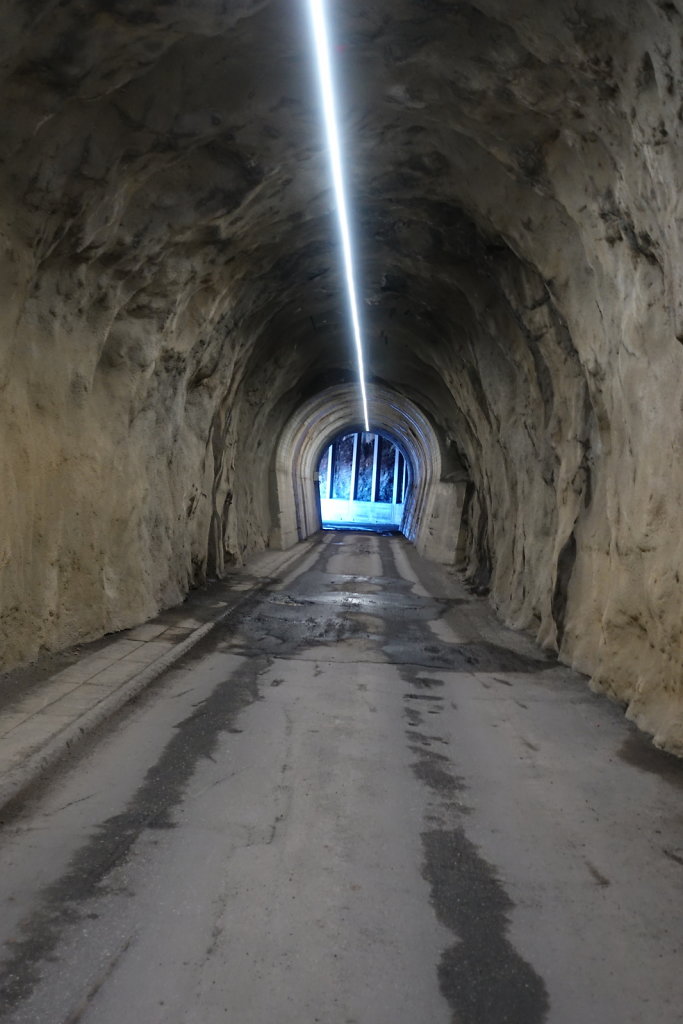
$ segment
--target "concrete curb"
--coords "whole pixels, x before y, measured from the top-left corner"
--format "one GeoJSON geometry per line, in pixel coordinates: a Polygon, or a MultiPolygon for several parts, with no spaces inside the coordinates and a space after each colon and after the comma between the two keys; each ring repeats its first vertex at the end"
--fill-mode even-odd
{"type": "MultiPolygon", "coordinates": [[[[122,683],[118,687],[72,721],[54,733],[48,740],[16,766],[4,772],[0,782],[0,815],[30,787],[36,784],[47,770],[53,767],[90,733],[132,700],[194,647],[218,625],[227,619],[247,601],[267,588],[273,581],[272,576],[266,576],[261,583],[256,583],[231,605],[220,613],[212,620],[199,627],[183,640],[146,667],[122,683]]],[[[295,552],[277,567],[280,572],[309,553],[311,543],[295,547],[295,552]]]]}

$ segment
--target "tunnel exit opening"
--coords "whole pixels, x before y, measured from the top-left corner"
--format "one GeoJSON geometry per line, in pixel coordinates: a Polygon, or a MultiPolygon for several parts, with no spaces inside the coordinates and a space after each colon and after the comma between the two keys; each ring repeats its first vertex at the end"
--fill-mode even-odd
{"type": "MultiPolygon", "coordinates": [[[[467,474],[449,464],[447,478],[443,475],[442,448],[438,436],[428,416],[406,397],[384,385],[372,383],[368,387],[374,433],[394,446],[394,475],[385,474],[384,495],[388,497],[391,479],[391,501],[372,504],[401,506],[400,531],[426,557],[445,564],[454,564],[456,557],[467,474]],[[396,471],[396,448],[404,459],[403,484],[396,483],[396,498],[394,502],[394,484],[402,478],[396,471]]],[[[357,397],[353,384],[342,384],[323,390],[303,404],[291,417],[281,433],[274,452],[272,502],[273,519],[272,546],[287,548],[310,537],[322,528],[320,461],[339,438],[364,436],[357,419],[357,397]]],[[[361,496],[369,479],[372,496],[372,474],[348,470],[348,501],[357,500],[358,490],[351,496],[351,485],[360,480],[361,496]]],[[[366,452],[360,455],[369,464],[371,454],[374,463],[375,442],[368,439],[366,452]]],[[[328,498],[335,501],[333,474],[324,483],[328,498]]],[[[391,466],[391,449],[386,448],[386,466],[391,466]]]]}
{"type": "Polygon", "coordinates": [[[400,530],[404,515],[406,497],[410,482],[410,473],[408,460],[394,439],[378,432],[357,431],[340,435],[323,451],[318,467],[318,483],[322,529],[335,529],[351,527],[374,531],[400,530]]]}

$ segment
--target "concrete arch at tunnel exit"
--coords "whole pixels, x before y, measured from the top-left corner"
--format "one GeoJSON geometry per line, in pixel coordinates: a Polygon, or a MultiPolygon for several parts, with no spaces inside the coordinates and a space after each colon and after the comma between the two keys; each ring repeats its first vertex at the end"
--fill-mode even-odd
{"type": "MultiPolygon", "coordinates": [[[[468,479],[464,468],[453,473],[451,456],[448,479],[444,479],[444,457],[437,432],[427,416],[410,400],[384,385],[369,385],[368,392],[372,429],[391,438],[403,453],[410,467],[410,486],[406,496],[401,531],[425,557],[444,564],[453,564],[458,560],[462,539],[462,518],[468,479]]],[[[350,383],[327,389],[308,401],[293,415],[280,436],[276,449],[274,468],[274,543],[285,550],[316,533],[322,527],[317,481],[318,465],[323,452],[341,433],[359,430],[357,388],[350,383]]]]}

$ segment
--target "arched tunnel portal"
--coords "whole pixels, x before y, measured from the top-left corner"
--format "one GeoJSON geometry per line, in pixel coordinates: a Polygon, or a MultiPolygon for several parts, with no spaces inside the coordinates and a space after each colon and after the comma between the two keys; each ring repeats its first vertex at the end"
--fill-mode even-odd
{"type": "MultiPolygon", "coordinates": [[[[401,529],[426,557],[448,564],[456,562],[461,519],[466,490],[467,474],[455,455],[442,460],[442,445],[432,424],[413,402],[386,386],[370,385],[368,395],[372,427],[396,440],[411,466],[411,486],[406,499],[401,529]],[[444,478],[443,467],[446,460],[449,467],[448,479],[444,478]]],[[[285,548],[322,528],[316,477],[321,455],[333,439],[347,429],[358,429],[358,394],[355,385],[347,384],[325,390],[303,405],[292,418],[283,432],[277,447],[275,463],[278,527],[277,540],[285,548]]]]}

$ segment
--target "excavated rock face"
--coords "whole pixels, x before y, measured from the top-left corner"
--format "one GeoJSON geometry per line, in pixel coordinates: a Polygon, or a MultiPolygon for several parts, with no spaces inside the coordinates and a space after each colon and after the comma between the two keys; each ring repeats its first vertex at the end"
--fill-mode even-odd
{"type": "MultiPolygon", "coordinates": [[[[568,0],[378,0],[333,2],[371,377],[414,400],[466,463],[473,483],[467,506],[468,567],[509,623],[527,628],[616,697],[665,745],[683,752],[682,544],[683,332],[680,238],[681,17],[674,2],[598,0],[582,6],[568,0]]],[[[1,247],[0,462],[3,483],[0,525],[0,604],[5,664],[136,622],[272,538],[270,475],[275,441],[292,413],[318,390],[353,377],[326,167],[302,9],[272,0],[13,0],[3,10],[1,247]]]]}

